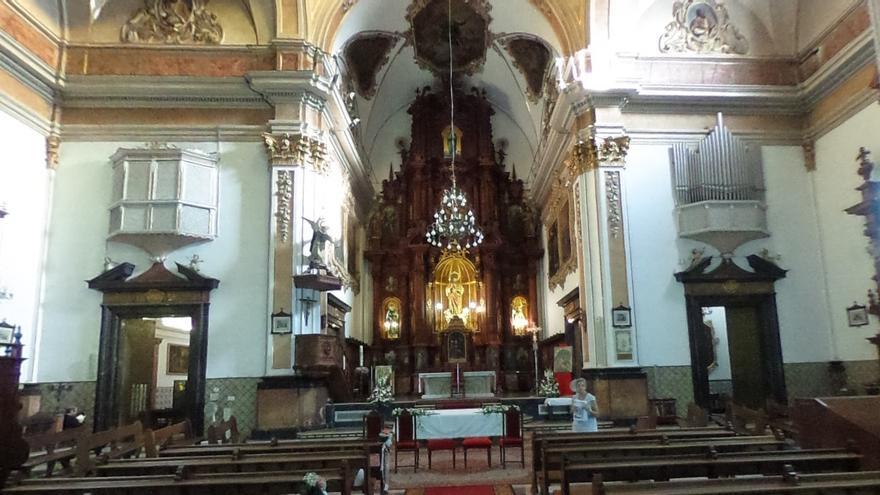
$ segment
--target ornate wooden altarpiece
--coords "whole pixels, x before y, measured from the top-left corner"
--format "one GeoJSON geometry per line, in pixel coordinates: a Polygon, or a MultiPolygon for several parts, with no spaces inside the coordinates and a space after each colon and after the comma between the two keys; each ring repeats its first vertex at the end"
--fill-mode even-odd
{"type": "Polygon", "coordinates": [[[456,157],[457,184],[463,190],[485,236],[483,244],[452,261],[450,254],[427,243],[425,236],[444,189],[450,185],[449,123],[449,96],[444,92],[436,93],[427,88],[419,91],[408,112],[413,116],[409,150],[399,141],[402,166],[385,180],[370,221],[366,257],[370,261],[373,284],[373,363],[394,365],[397,394],[412,393],[416,387],[413,378],[418,372],[454,370],[456,365],[449,362],[448,333],[466,326],[466,360],[458,365],[463,370],[495,370],[499,390],[528,390],[532,385],[531,338],[522,326],[516,329],[511,325],[512,311],[525,312],[530,325],[536,325],[537,291],[536,276],[542,253],[537,214],[525,194],[523,182],[505,169],[504,153],[493,145],[491,120],[493,111],[484,91],[455,92],[455,131],[461,149],[456,157]],[[516,296],[527,300],[524,309],[519,298],[514,308],[511,303],[516,296]],[[462,317],[451,318],[456,310],[462,317]]]}

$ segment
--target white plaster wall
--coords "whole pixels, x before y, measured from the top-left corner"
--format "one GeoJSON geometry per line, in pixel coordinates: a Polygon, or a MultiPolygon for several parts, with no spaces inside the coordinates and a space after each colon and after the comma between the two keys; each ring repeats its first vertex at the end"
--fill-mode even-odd
{"type": "Polygon", "coordinates": [[[627,158],[625,189],[631,261],[634,320],[638,322],[637,343],[639,366],[669,366],[690,364],[690,356],[683,286],[674,279],[674,273],[681,270],[680,261],[683,257],[679,252],[688,253],[695,243],[677,240],[677,230],[673,215],[674,206],[670,173],[669,147],[664,145],[636,145],[632,146],[627,158]]]}
{"type": "MultiPolygon", "coordinates": [[[[117,262],[135,263],[137,273],[146,270],[151,264],[147,253],[129,245],[106,242],[111,185],[111,167],[108,159],[119,147],[139,147],[144,143],[76,142],[61,145],[61,162],[56,179],[46,271],[45,314],[38,360],[38,381],[94,380],[100,323],[100,294],[87,288],[85,281],[102,273],[105,254],[117,262]]],[[[267,310],[269,191],[269,173],[261,143],[171,143],[181,148],[194,148],[209,152],[219,152],[220,196],[218,238],[211,242],[187,246],[170,254],[165,266],[172,267],[175,261],[184,264],[195,254],[205,261],[199,266],[203,274],[220,280],[220,286],[211,293],[207,378],[263,376],[268,321],[267,310]]]]}
{"type": "Polygon", "coordinates": [[[836,24],[847,11],[862,0],[798,0],[797,33],[797,48],[799,52],[805,50],[821,36],[827,29],[836,24]]]}
{"type": "Polygon", "coordinates": [[[0,288],[13,293],[12,299],[0,299],[0,319],[21,327],[25,361],[22,370],[22,380],[29,381],[33,363],[33,352],[38,322],[39,298],[48,206],[50,199],[49,191],[52,172],[46,168],[45,156],[45,140],[43,136],[0,110],[0,150],[4,151],[0,164],[0,203],[5,202],[10,213],[0,221],[0,288]]]}
{"type": "Polygon", "coordinates": [[[830,324],[826,285],[819,239],[819,227],[812,182],[814,178],[805,168],[803,152],[800,146],[763,146],[762,151],[766,191],[767,222],[771,237],[746,243],[736,250],[736,261],[747,267],[746,256],[759,253],[766,248],[774,256],[779,256],[778,264],[789,272],[776,283],[777,310],[784,363],[829,361],[833,354],[830,341],[830,324]]]}
{"type": "Polygon", "coordinates": [[[875,103],[860,112],[816,142],[817,169],[814,173],[820,230],[819,234],[829,288],[829,309],[837,357],[844,360],[863,360],[876,359],[876,349],[863,339],[877,332],[877,317],[871,316],[871,326],[852,328],[847,326],[846,308],[856,301],[865,304],[867,289],[876,287],[871,280],[874,270],[871,258],[867,251],[868,239],[863,235],[864,218],[846,214],[843,210],[861,201],[861,194],[854,189],[863,182],[856,172],[858,167],[855,157],[859,148],[863,146],[874,152],[873,160],[877,163],[880,152],[880,104],[875,103]]]}

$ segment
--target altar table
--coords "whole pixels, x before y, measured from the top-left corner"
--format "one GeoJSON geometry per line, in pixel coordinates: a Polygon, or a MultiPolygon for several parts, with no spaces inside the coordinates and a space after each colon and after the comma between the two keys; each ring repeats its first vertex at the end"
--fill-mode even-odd
{"type": "Polygon", "coordinates": [[[484,414],[482,409],[473,409],[460,409],[434,410],[428,415],[416,417],[418,439],[444,439],[474,437],[499,436],[503,435],[503,413],[494,413],[484,414]]]}
{"type": "MultiPolygon", "coordinates": [[[[418,382],[417,391],[422,394],[423,399],[449,398],[452,394],[453,372],[427,372],[418,374],[418,382]]],[[[462,372],[462,386],[465,397],[486,398],[495,396],[495,371],[488,371],[468,371],[462,372]]]]}

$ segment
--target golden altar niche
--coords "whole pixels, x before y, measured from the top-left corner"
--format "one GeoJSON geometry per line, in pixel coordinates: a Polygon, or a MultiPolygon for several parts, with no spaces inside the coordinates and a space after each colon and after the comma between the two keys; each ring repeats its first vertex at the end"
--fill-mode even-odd
{"type": "Polygon", "coordinates": [[[432,279],[426,287],[429,322],[435,332],[453,331],[479,332],[485,309],[483,286],[474,263],[469,260],[462,250],[444,251],[433,270],[432,279]]]}

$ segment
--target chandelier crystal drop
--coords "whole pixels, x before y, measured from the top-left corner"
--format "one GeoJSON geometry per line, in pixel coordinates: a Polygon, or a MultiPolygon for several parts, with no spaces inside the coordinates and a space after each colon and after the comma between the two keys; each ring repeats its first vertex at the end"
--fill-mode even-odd
{"type": "Polygon", "coordinates": [[[469,207],[464,192],[457,186],[455,168],[456,150],[454,116],[453,71],[451,0],[449,0],[448,7],[449,77],[450,120],[451,182],[451,187],[444,190],[441,199],[440,206],[433,216],[433,222],[426,234],[426,240],[431,245],[449,250],[469,249],[480,245],[483,240],[483,233],[476,223],[475,215],[469,207]]]}

